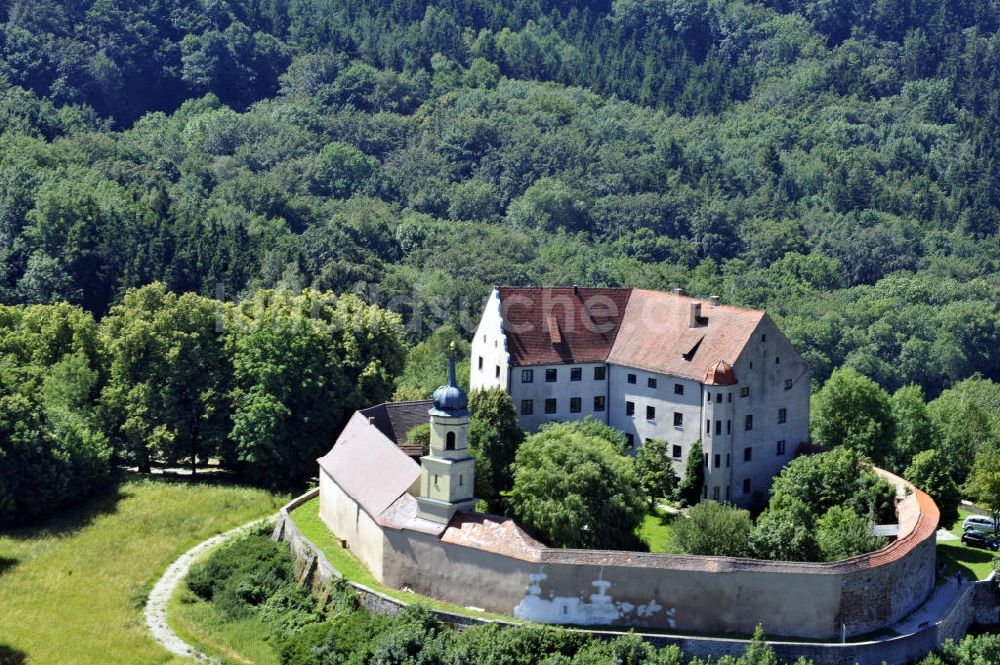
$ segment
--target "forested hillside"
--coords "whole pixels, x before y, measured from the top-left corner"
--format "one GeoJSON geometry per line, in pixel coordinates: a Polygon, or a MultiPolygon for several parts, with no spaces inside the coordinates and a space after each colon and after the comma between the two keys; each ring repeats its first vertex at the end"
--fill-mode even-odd
{"type": "Polygon", "coordinates": [[[997,142],[1000,95],[1000,3],[951,0],[808,1],[660,0],[578,3],[516,0],[366,3],[359,0],[134,0],[58,1],[0,0],[0,303],[71,302],[103,317],[130,287],[160,279],[173,291],[234,298],[261,288],[357,289],[367,301],[400,308],[416,342],[445,320],[467,327],[490,285],[542,283],[668,287],[679,283],[695,293],[770,310],[806,354],[818,385],[838,366],[851,365],[892,391],[916,381],[930,397],[974,373],[1000,380],[1000,165],[997,142]]]}

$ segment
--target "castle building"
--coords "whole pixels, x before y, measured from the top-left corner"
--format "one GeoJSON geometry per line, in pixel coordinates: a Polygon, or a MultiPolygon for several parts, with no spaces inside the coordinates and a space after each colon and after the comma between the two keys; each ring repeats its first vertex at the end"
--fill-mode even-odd
{"type": "Polygon", "coordinates": [[[799,444],[808,441],[810,384],[809,366],[765,312],[723,305],[716,296],[704,301],[686,296],[680,288],[671,293],[634,289],[530,287],[496,287],[489,298],[472,343],[471,388],[503,387],[510,394],[522,428],[533,432],[546,422],[574,420],[590,416],[624,432],[633,449],[652,439],[664,440],[676,472],[682,477],[692,445],[701,440],[705,480],[703,497],[745,505],[768,491],[772,477],[793,457],[799,444]]]}

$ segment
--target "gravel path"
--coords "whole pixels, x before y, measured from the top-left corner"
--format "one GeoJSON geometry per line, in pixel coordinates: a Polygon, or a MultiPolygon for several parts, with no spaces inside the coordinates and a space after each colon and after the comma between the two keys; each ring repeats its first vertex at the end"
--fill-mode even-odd
{"type": "Polygon", "coordinates": [[[185,642],[171,630],[167,623],[167,606],[177,586],[184,578],[193,563],[213,547],[242,533],[266,521],[274,519],[274,515],[252,521],[206,540],[187,551],[171,564],[153,588],[148,598],[144,612],[146,623],[154,639],[167,650],[175,655],[192,658],[204,663],[219,663],[218,659],[211,657],[185,642]]]}

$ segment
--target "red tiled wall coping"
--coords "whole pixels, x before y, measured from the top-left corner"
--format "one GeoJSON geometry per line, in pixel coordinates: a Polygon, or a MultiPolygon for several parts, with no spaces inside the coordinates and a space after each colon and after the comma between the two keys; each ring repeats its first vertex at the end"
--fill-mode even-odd
{"type": "Polygon", "coordinates": [[[898,561],[929,539],[934,537],[940,517],[939,509],[930,497],[900,477],[876,468],[877,473],[905,491],[906,495],[896,503],[900,531],[896,540],[877,551],[834,562],[789,562],[730,557],[661,554],[623,551],[566,549],[549,548],[531,538],[508,518],[476,514],[458,514],[441,538],[445,542],[487,551],[491,551],[529,562],[633,567],[712,572],[753,571],[768,573],[794,573],[828,575],[860,572],[898,561]]]}

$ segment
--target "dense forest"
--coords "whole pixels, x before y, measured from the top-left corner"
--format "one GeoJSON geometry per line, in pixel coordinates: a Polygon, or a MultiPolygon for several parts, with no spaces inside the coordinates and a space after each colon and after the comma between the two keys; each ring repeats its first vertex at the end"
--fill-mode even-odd
{"type": "Polygon", "coordinates": [[[236,299],[261,288],[355,290],[369,302],[401,310],[413,342],[447,320],[467,329],[492,284],[685,285],[691,292],[770,310],[808,357],[818,387],[836,366],[853,366],[891,391],[917,382],[929,397],[975,373],[1000,380],[1000,163],[996,158],[1000,3],[950,0],[850,2],[656,0],[585,3],[461,0],[367,4],[354,0],[1,2],[0,13],[0,301],[13,304],[68,300],[102,317],[128,288],[160,279],[172,290],[236,299]]]}

